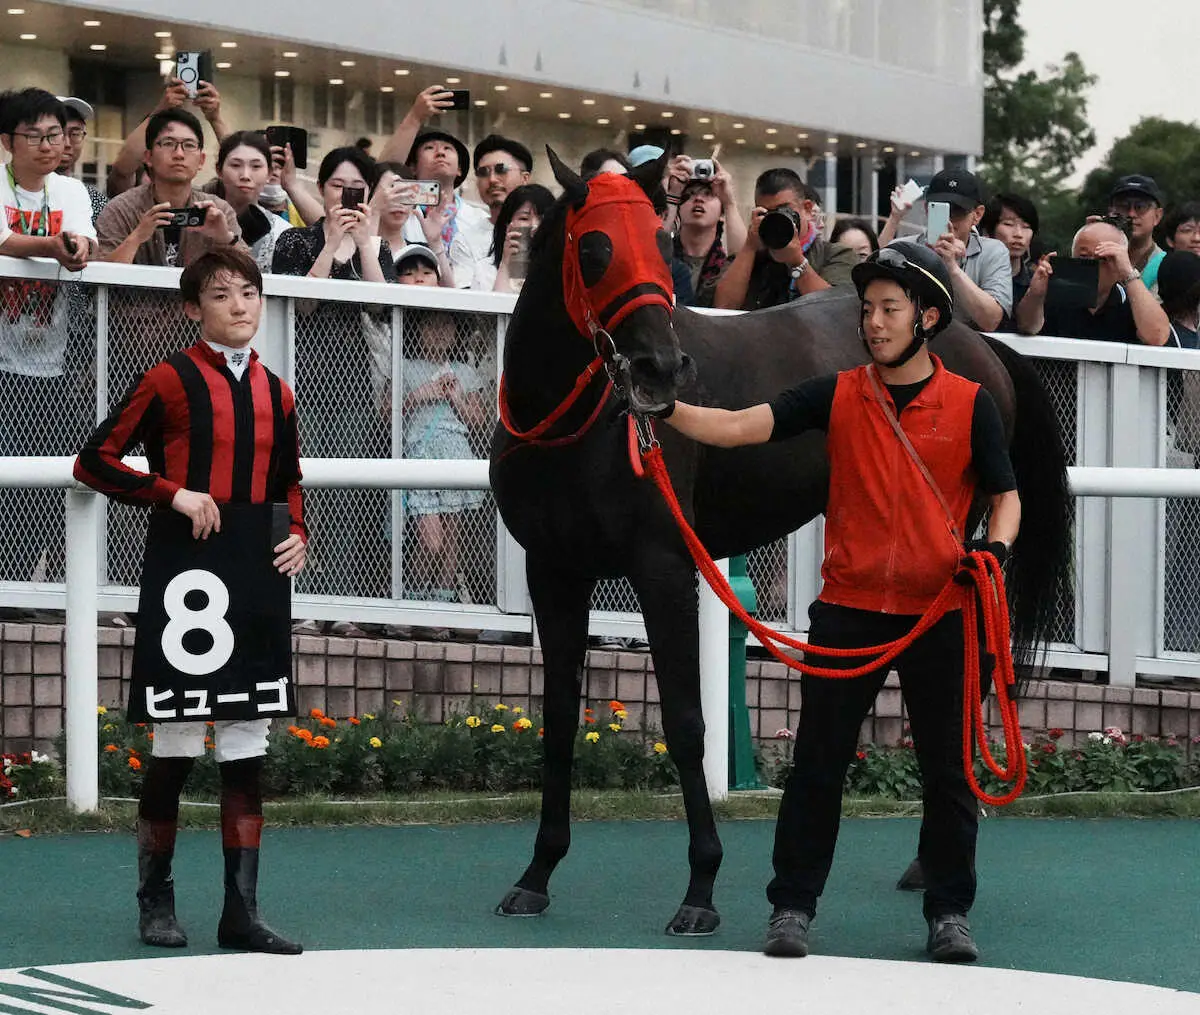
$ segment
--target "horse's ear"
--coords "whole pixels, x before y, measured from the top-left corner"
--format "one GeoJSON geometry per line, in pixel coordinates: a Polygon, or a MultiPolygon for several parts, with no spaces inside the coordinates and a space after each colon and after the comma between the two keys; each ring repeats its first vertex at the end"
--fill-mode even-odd
{"type": "Polygon", "coordinates": [[[563,162],[551,146],[547,145],[546,150],[555,179],[563,189],[566,198],[572,204],[577,205],[586,200],[589,190],[586,182],[563,162]]]}
{"type": "Polygon", "coordinates": [[[646,194],[652,200],[657,189],[661,188],[665,170],[670,157],[669,152],[665,152],[656,159],[633,168],[628,175],[638,183],[646,194]]]}

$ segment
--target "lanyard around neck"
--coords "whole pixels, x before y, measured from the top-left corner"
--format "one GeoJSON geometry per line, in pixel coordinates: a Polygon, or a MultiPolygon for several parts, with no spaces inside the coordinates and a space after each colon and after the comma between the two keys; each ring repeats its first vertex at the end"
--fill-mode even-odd
{"type": "Polygon", "coordinates": [[[47,183],[43,182],[43,202],[39,214],[39,226],[33,231],[27,230],[20,203],[20,195],[18,186],[10,163],[5,168],[12,189],[17,212],[16,228],[24,235],[41,236],[49,236],[50,222],[50,206],[47,183]]]}

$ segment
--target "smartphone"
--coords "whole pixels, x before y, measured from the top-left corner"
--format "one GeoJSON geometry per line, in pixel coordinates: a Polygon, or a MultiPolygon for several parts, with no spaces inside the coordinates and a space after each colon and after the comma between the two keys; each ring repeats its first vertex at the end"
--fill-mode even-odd
{"type": "Polygon", "coordinates": [[[911,206],[919,199],[923,196],[924,188],[910,177],[901,189],[900,198],[911,206]]]}
{"type": "Polygon", "coordinates": [[[307,169],[307,155],[308,133],[306,129],[299,127],[280,125],[273,125],[267,127],[264,131],[269,146],[284,148],[290,143],[295,164],[298,169],[307,169]]]}
{"type": "Polygon", "coordinates": [[[177,53],[176,75],[183,84],[189,96],[195,98],[200,81],[213,82],[213,59],[210,51],[186,51],[177,53]]]}
{"type": "Polygon", "coordinates": [[[208,207],[188,207],[186,208],[168,209],[167,213],[172,216],[172,220],[158,228],[188,228],[201,226],[205,223],[208,210],[208,207]]]}
{"type": "Polygon", "coordinates": [[[357,210],[366,198],[366,188],[359,186],[353,186],[349,187],[344,187],[342,191],[342,207],[357,210]]]}
{"type": "Polygon", "coordinates": [[[1089,309],[1095,306],[1099,281],[1099,260],[1094,258],[1055,257],[1052,261],[1053,273],[1049,280],[1045,305],[1063,308],[1089,309]]]}
{"type": "Polygon", "coordinates": [[[452,105],[448,108],[452,110],[465,110],[469,108],[470,102],[470,91],[467,89],[448,89],[453,97],[452,105]]]}
{"type": "Polygon", "coordinates": [[[949,232],[950,220],[950,204],[943,202],[927,202],[927,221],[926,242],[931,248],[943,234],[949,232]]]}

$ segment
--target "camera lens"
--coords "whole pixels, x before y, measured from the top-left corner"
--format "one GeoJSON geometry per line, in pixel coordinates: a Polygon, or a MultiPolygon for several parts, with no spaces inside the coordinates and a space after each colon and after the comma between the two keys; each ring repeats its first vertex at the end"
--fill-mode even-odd
{"type": "Polygon", "coordinates": [[[789,208],[775,210],[767,213],[759,223],[759,236],[762,242],[768,249],[778,250],[787,246],[795,236],[797,231],[796,214],[789,208]]]}

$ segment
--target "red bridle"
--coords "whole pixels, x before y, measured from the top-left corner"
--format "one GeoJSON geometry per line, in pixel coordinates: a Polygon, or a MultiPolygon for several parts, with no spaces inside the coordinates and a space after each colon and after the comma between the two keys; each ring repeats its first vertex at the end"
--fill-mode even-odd
{"type": "Polygon", "coordinates": [[[504,375],[499,388],[499,417],[507,432],[522,442],[544,445],[568,444],[582,437],[598,417],[613,387],[619,359],[610,331],[640,306],[659,305],[671,316],[674,308],[673,285],[669,267],[657,245],[657,234],[662,225],[647,196],[637,182],[622,174],[603,173],[590,180],[588,197],[581,206],[567,211],[562,272],[564,300],[567,312],[579,333],[591,342],[596,354],[577,378],[570,392],[543,420],[527,430],[518,430],[511,416],[504,375]],[[570,409],[601,371],[607,369],[609,381],[593,412],[578,430],[560,438],[543,437],[570,409]],[[580,241],[597,232],[607,237],[614,256],[590,286],[586,284],[580,260],[580,241]]]}

